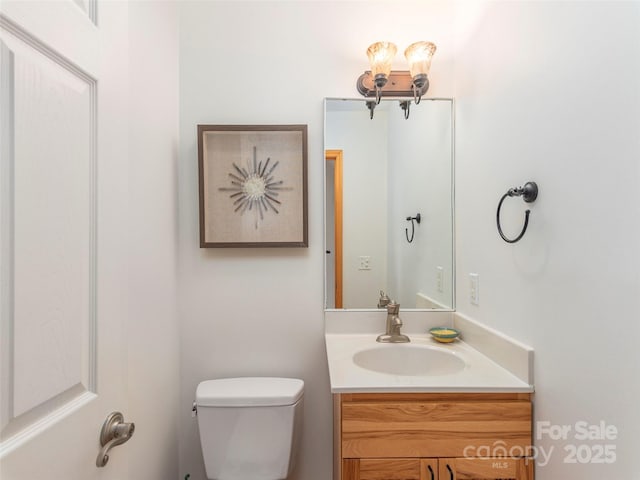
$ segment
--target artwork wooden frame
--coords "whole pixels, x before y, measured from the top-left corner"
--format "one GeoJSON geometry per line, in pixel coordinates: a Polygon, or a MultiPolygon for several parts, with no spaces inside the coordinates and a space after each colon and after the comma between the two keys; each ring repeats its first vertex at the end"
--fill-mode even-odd
{"type": "Polygon", "coordinates": [[[308,247],[307,140],[307,125],[198,125],[198,162],[199,182],[200,248],[233,247],[308,247]]]}

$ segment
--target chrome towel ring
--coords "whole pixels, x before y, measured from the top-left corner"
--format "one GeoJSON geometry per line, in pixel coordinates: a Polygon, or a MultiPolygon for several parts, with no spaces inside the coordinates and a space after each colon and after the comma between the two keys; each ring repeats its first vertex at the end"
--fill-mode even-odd
{"type": "Polygon", "coordinates": [[[527,203],[531,203],[536,200],[538,193],[538,188],[536,182],[527,182],[524,186],[510,189],[503,195],[498,204],[496,216],[497,228],[500,235],[505,242],[510,243],[515,243],[521,239],[524,235],[528,226],[530,211],[528,208],[526,211],[524,224],[521,233],[514,239],[510,239],[505,236],[502,230],[500,220],[500,210],[503,202],[507,197],[522,196],[524,201],[527,203]]]}

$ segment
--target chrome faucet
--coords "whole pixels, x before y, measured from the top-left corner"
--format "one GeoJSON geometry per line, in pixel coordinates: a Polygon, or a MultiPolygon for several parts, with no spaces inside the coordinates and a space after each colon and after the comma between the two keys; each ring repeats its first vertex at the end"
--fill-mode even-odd
{"type": "Polygon", "coordinates": [[[381,343],[406,343],[410,341],[409,337],[400,333],[400,329],[403,325],[403,323],[399,316],[400,305],[391,300],[386,306],[387,311],[386,328],[386,333],[378,336],[376,340],[381,343]]]}

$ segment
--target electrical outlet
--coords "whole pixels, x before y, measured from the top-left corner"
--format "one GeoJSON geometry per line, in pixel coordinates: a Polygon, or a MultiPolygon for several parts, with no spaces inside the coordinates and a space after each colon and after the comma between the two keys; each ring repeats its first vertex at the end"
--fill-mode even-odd
{"type": "Polygon", "coordinates": [[[359,265],[358,269],[361,270],[371,270],[371,257],[369,256],[359,256],[359,265]]]}
{"type": "Polygon", "coordinates": [[[470,285],[470,302],[475,305],[479,305],[479,274],[475,273],[469,273],[470,285]]]}
{"type": "Polygon", "coordinates": [[[437,266],[436,269],[436,279],[437,291],[439,292],[443,292],[443,284],[444,268],[441,266],[437,266]]]}

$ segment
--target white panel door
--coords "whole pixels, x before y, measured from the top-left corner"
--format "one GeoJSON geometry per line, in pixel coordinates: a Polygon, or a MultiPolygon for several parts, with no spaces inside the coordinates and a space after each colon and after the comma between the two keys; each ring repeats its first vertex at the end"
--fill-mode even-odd
{"type": "Polygon", "coordinates": [[[127,478],[127,443],[109,451],[109,461],[103,469],[96,466],[102,422],[113,411],[121,411],[128,423],[126,395],[126,346],[123,328],[127,313],[126,271],[127,177],[127,2],[105,2],[97,5],[94,0],[4,1],[0,3],[0,370],[0,477],[4,480],[79,480],[127,478]]]}

